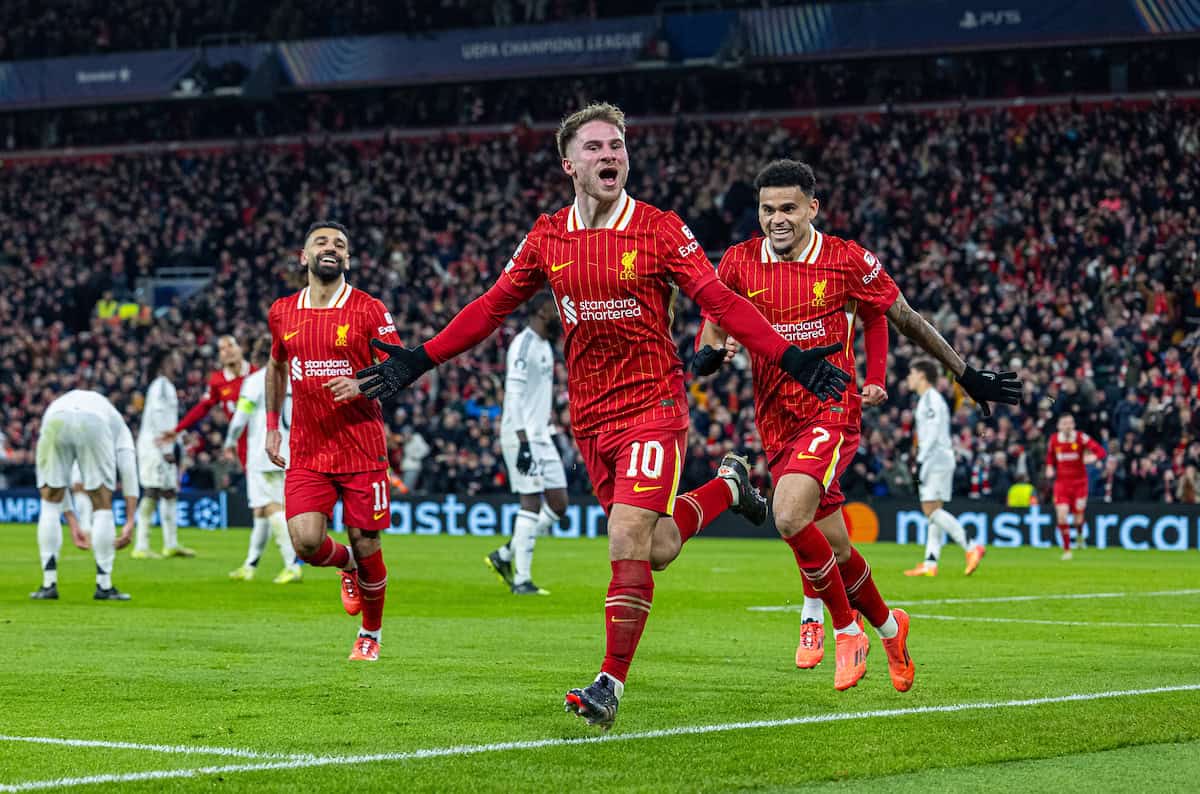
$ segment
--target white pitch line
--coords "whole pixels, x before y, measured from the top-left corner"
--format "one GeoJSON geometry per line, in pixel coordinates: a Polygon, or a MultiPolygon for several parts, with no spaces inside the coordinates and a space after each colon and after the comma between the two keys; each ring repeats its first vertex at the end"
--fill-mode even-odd
{"type": "Polygon", "coordinates": [[[999,623],[1012,623],[1060,626],[1107,627],[1137,628],[1200,629],[1200,624],[1192,623],[1148,623],[1126,622],[1054,620],[969,616],[958,616],[910,613],[910,617],[915,618],[956,622],[961,621],[999,623]]]}
{"type": "Polygon", "coordinates": [[[474,755],[483,753],[585,745],[717,733],[743,730],[817,724],[852,720],[1025,707],[1189,691],[1200,691],[1200,683],[1140,689],[1111,691],[992,702],[965,703],[870,711],[823,714],[781,719],[680,727],[622,734],[608,734],[570,739],[560,738],[422,749],[413,751],[347,756],[320,756],[245,764],[111,774],[0,784],[0,792],[17,792],[88,785],[197,777],[210,775],[260,771],[281,770],[474,755]]]}
{"type": "MultiPolygon", "coordinates": [[[[1048,600],[1067,600],[1175,596],[1200,594],[1200,589],[1184,589],[1178,590],[1139,592],[1118,592],[1040,595],[1023,595],[988,597],[898,600],[889,600],[889,604],[900,606],[988,603],[1025,602],[1048,600]]],[[[764,612],[800,612],[803,606],[799,604],[784,605],[754,606],[747,607],[747,611],[764,612]]]]}
{"type": "Polygon", "coordinates": [[[0,734],[0,742],[19,742],[65,746],[125,750],[138,750],[168,754],[201,755],[209,755],[255,759],[283,759],[292,760],[313,758],[312,754],[292,754],[261,752],[236,748],[196,746],[149,744],[96,740],[4,735],[0,734]]]}

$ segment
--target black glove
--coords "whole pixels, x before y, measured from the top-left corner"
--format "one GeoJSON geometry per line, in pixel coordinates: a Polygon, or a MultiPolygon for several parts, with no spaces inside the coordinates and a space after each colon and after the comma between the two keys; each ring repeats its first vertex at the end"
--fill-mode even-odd
{"type": "Polygon", "coordinates": [[[413,349],[384,342],[377,338],[372,338],[370,345],[390,355],[387,359],[357,372],[356,377],[360,379],[368,378],[360,387],[361,393],[369,399],[385,399],[409,386],[428,370],[433,369],[435,365],[426,352],[423,345],[413,349]]]}
{"type": "Polygon", "coordinates": [[[785,352],[780,362],[780,367],[821,401],[841,399],[850,381],[850,375],[826,361],[825,357],[842,349],[842,344],[832,344],[827,346],[803,350],[795,345],[790,346],[785,352]]]}
{"type": "Polygon", "coordinates": [[[532,468],[533,464],[533,457],[530,444],[528,440],[520,442],[516,463],[516,467],[518,472],[523,475],[528,475],[532,468]]]}
{"type": "Polygon", "coordinates": [[[962,388],[979,406],[983,417],[991,417],[989,402],[1017,405],[1020,401],[1022,385],[1015,372],[1008,371],[998,372],[987,370],[978,370],[968,365],[958,380],[962,388]]]}
{"type": "Polygon", "coordinates": [[[695,354],[692,360],[692,369],[696,375],[701,376],[713,374],[719,370],[724,361],[725,355],[724,349],[713,348],[711,345],[705,344],[695,354]]]}

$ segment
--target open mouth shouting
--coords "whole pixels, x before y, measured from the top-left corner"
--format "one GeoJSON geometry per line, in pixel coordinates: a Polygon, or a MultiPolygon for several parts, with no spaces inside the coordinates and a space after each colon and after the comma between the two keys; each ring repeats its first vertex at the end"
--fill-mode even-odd
{"type": "Polygon", "coordinates": [[[619,169],[615,166],[604,166],[597,171],[597,175],[600,186],[607,190],[612,190],[619,187],[619,169]]]}

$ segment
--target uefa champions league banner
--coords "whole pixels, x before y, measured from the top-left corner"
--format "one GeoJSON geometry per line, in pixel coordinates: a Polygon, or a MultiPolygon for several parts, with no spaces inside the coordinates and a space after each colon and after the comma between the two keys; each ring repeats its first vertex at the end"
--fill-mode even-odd
{"type": "Polygon", "coordinates": [[[623,66],[635,62],[652,41],[658,20],[648,16],[566,23],[448,31],[424,36],[389,35],[282,42],[278,47],[285,74],[295,87],[326,88],[351,85],[404,83],[456,79],[484,79],[623,66]]]}
{"type": "MultiPolygon", "coordinates": [[[[178,527],[212,530],[230,527],[229,499],[226,493],[214,491],[189,491],[179,493],[176,512],[178,527]]],[[[0,523],[36,524],[40,513],[40,496],[35,488],[0,490],[0,523]]],[[[126,519],[124,498],[115,494],[113,502],[114,520],[119,529],[126,519]]],[[[159,517],[157,509],[152,523],[158,524],[159,517]]],[[[244,521],[249,522],[250,513],[247,508],[244,521]]]]}
{"type": "Polygon", "coordinates": [[[1110,40],[1135,40],[1200,31],[1200,0],[1004,0],[987,4],[965,0],[928,0],[900,3],[859,2],[820,3],[742,12],[740,38],[749,56],[758,59],[823,56],[852,53],[912,52],[981,47],[1013,47],[1110,40]]]}

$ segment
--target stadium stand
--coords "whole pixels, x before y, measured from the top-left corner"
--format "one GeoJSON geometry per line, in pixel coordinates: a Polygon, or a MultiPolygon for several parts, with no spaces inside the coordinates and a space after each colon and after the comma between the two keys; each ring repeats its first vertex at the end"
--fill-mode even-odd
{"type": "MultiPolygon", "coordinates": [[[[148,0],[6,0],[0,13],[0,61],[196,46],[209,36],[237,33],[262,42],[397,32],[419,34],[452,28],[503,26],[655,13],[655,6],[633,0],[492,0],[291,0],[272,4],[269,13],[244,0],[174,0],[165,3],[148,0]]],[[[699,10],[766,7],[764,0],[695,0],[681,5],[699,10]]]]}
{"type": "Polygon", "coordinates": [[[729,68],[673,69],[484,82],[431,84],[349,91],[288,94],[287,101],[216,99],[44,109],[0,115],[0,147],[9,150],[100,146],[147,142],[256,139],[279,135],[338,133],[374,129],[557,122],[566,108],[598,98],[620,98],[630,116],[670,113],[741,113],[1011,97],[1038,97],[1110,91],[1114,70],[1126,75],[1125,88],[1133,92],[1197,89],[1195,55],[1190,40],[1121,47],[1069,47],[1028,51],[916,56],[814,63],[766,63],[729,68]]]}
{"type": "MultiPolygon", "coordinates": [[[[973,497],[1001,496],[1011,482],[1041,480],[1046,436],[1059,412],[1069,411],[1114,454],[1092,486],[1103,499],[1195,500],[1200,450],[1200,210],[1200,111],[1194,102],[1162,100],[1151,103],[912,113],[749,122],[686,119],[632,131],[632,195],[681,212],[710,253],[756,231],[752,174],[773,156],[801,156],[818,168],[823,231],[860,240],[879,254],[915,306],[932,318],[959,350],[992,368],[1019,368],[1028,387],[1024,405],[987,424],[954,394],[960,486],[973,497]]],[[[327,140],[94,157],[9,161],[0,175],[0,216],[7,231],[0,258],[8,288],[0,297],[0,321],[10,330],[0,342],[0,466],[10,485],[29,482],[39,415],[52,396],[77,383],[97,384],[136,425],[147,351],[165,344],[182,350],[189,363],[179,397],[185,406],[197,401],[214,358],[216,335],[231,331],[246,341],[264,333],[268,303],[293,288],[300,234],[316,216],[346,219],[357,251],[351,281],[386,299],[404,341],[421,342],[491,282],[537,213],[566,204],[569,189],[546,135],[520,130],[482,136],[469,148],[462,133],[419,140],[384,134],[350,143],[327,140]],[[161,266],[199,263],[216,268],[211,286],[185,303],[153,314],[133,302],[137,281],[161,266]]],[[[389,407],[394,469],[419,472],[416,489],[483,493],[507,490],[497,435],[503,349],[520,324],[515,317],[502,332],[389,407]],[[426,456],[405,453],[415,432],[430,446],[426,456]]],[[[912,419],[902,379],[913,348],[893,341],[886,407],[867,413],[864,441],[842,486],[853,495],[904,493],[911,487],[903,460],[912,419]]],[[[686,483],[705,480],[726,449],[755,451],[748,370],[739,362],[709,381],[691,382],[693,429],[686,483]]],[[[219,460],[219,424],[214,417],[189,444],[185,486],[225,485],[232,474],[219,460]]],[[[689,357],[698,317],[689,305],[675,321],[681,353],[689,357]]],[[[575,491],[588,488],[569,444],[566,462],[575,491]]],[[[558,421],[569,429],[565,397],[559,395],[558,421]]]]}

